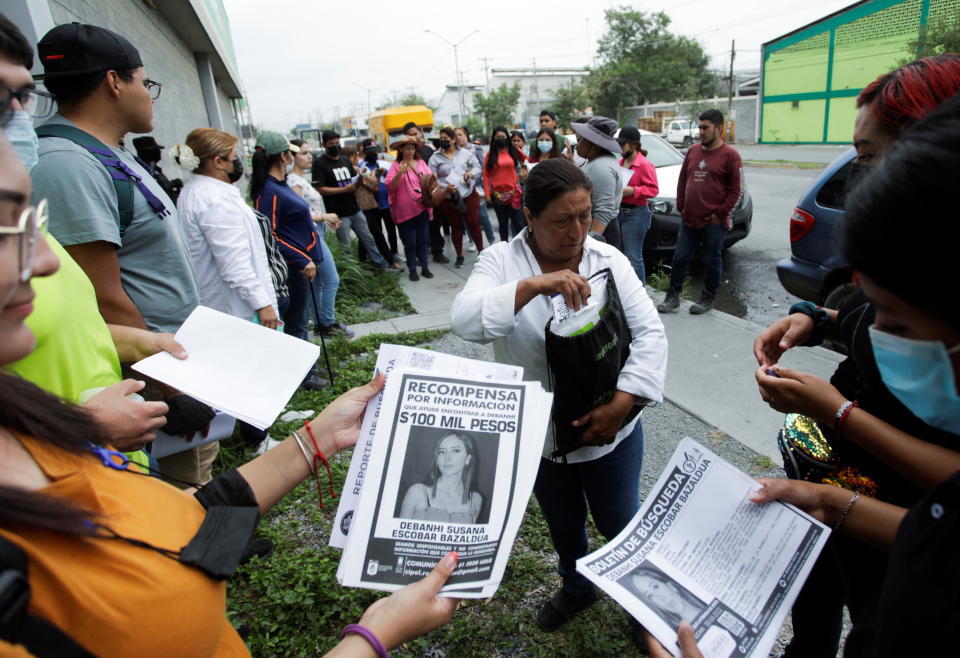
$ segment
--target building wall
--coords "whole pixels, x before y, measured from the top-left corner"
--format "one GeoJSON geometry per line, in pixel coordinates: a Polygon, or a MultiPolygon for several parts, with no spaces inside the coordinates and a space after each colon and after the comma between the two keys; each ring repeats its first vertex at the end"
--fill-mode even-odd
{"type": "Polygon", "coordinates": [[[761,121],[760,141],[767,143],[845,143],[850,141],[856,112],[855,98],[862,88],[882,74],[895,68],[899,61],[914,57],[909,45],[918,39],[921,28],[960,11],[960,0],[868,0],[795,33],[765,44],[763,54],[761,121]]]}
{"type": "Polygon", "coordinates": [[[650,104],[639,106],[631,106],[624,109],[622,125],[628,125],[637,126],[637,118],[642,117],[656,116],[655,111],[669,111],[679,118],[696,118],[698,114],[706,109],[715,108],[720,110],[724,113],[727,120],[734,119],[734,143],[756,143],[757,135],[756,112],[758,97],[754,96],[742,96],[733,98],[733,109],[732,116],[727,116],[728,98],[715,98],[690,101],[684,101],[650,104]]]}
{"type": "MultiPolygon", "coordinates": [[[[167,146],[182,142],[193,128],[209,125],[202,94],[195,56],[189,47],[177,34],[176,30],[164,17],[141,1],[121,0],[50,0],[49,7],[55,24],[77,21],[107,28],[128,38],[140,51],[148,77],[163,84],[161,95],[154,105],[154,130],[152,134],[160,144],[167,146]]],[[[224,129],[235,134],[239,132],[234,120],[230,100],[218,86],[218,96],[224,129]]]]}

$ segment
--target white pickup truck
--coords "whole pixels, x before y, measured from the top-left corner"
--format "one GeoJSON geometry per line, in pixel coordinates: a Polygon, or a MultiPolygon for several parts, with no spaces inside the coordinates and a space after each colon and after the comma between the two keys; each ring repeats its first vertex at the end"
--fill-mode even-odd
{"type": "Polygon", "coordinates": [[[689,147],[693,143],[699,140],[698,121],[683,119],[672,119],[665,122],[666,128],[663,137],[670,143],[685,148],[689,147]]]}

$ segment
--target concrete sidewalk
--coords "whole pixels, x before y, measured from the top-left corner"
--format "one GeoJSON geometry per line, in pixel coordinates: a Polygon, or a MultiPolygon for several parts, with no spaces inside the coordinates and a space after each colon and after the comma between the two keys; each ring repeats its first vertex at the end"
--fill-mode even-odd
{"type": "MultiPolygon", "coordinates": [[[[662,315],[670,347],[665,397],[685,411],[778,463],[780,459],[775,436],[782,425],[783,415],[773,410],[760,399],[754,377],[757,365],[752,353],[752,345],[756,336],[764,327],[715,310],[701,316],[689,315],[690,302],[683,302],[678,313],[662,315]]],[[[449,328],[449,309],[457,293],[463,286],[478,255],[464,251],[465,265],[460,270],[448,265],[430,264],[435,278],[411,282],[404,273],[401,285],[418,313],[388,320],[351,326],[357,335],[449,328]]],[[[827,379],[843,356],[822,348],[799,348],[789,351],[783,358],[784,366],[804,371],[827,379]]],[[[663,297],[660,293],[652,292],[655,303],[663,297]]]]}

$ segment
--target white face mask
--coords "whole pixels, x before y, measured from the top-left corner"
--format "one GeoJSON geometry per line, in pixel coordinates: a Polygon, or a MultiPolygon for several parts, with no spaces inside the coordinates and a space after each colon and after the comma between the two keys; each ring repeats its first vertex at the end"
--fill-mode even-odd
{"type": "Polygon", "coordinates": [[[25,167],[29,171],[38,163],[38,151],[39,141],[33,126],[32,116],[24,110],[15,111],[11,120],[4,130],[6,136],[12,144],[25,167]]]}

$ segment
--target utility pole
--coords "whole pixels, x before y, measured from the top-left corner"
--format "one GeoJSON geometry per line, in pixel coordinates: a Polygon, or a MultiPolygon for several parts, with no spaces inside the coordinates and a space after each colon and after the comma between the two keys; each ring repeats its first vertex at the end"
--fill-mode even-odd
{"type": "Polygon", "coordinates": [[[463,92],[458,59],[458,47],[471,36],[479,32],[479,30],[475,30],[464,37],[459,41],[455,43],[450,41],[442,36],[428,29],[423,30],[435,36],[453,47],[455,62],[455,76],[457,80],[458,92],[459,124],[464,121],[464,116],[463,92]]]}
{"type": "Polygon", "coordinates": [[[731,44],[730,62],[728,86],[728,109],[727,107],[728,120],[732,112],[732,106],[734,90],[734,71],[735,49],[735,38],[731,44]]]}
{"type": "Polygon", "coordinates": [[[485,82],[485,86],[487,87],[487,91],[489,92],[489,62],[492,58],[487,57],[483,57],[478,59],[484,63],[485,82]]]}
{"type": "MultiPolygon", "coordinates": [[[[541,109],[540,107],[539,96],[539,86],[538,81],[536,61],[534,56],[533,61],[534,92],[534,101],[535,109],[538,113],[541,109]]],[[[521,116],[522,121],[525,123],[525,117],[521,116]]]]}

